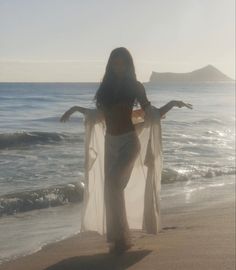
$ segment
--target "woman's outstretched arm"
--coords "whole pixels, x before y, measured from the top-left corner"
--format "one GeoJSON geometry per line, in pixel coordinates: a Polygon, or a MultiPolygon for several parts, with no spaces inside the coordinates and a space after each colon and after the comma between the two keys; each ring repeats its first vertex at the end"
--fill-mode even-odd
{"type": "MultiPolygon", "coordinates": [[[[145,89],[142,83],[138,82],[136,90],[137,96],[137,98],[140,104],[143,111],[146,111],[147,108],[147,110],[152,106],[146,94],[146,93],[145,89]]],[[[178,107],[180,108],[184,106],[188,107],[188,108],[192,109],[192,105],[188,103],[184,103],[183,101],[172,100],[165,105],[160,108],[159,107],[160,112],[160,116],[163,118],[166,113],[174,107],[178,107]]],[[[142,114],[142,111],[137,111],[136,114],[142,114]]]]}
{"type": "Polygon", "coordinates": [[[182,101],[173,100],[169,102],[165,105],[159,108],[160,112],[161,117],[162,116],[164,115],[170,110],[174,107],[178,107],[180,108],[185,106],[186,107],[190,109],[192,109],[192,104],[188,103],[185,103],[182,101]]]}
{"type": "Polygon", "coordinates": [[[93,114],[93,115],[96,119],[96,121],[101,121],[105,118],[104,117],[102,110],[98,109],[92,109],[86,108],[79,106],[74,106],[72,107],[64,113],[60,119],[60,122],[64,122],[68,121],[71,115],[75,112],[79,112],[85,114],[89,114],[89,113],[93,114]]]}
{"type": "Polygon", "coordinates": [[[83,107],[78,106],[74,106],[72,107],[64,113],[60,119],[60,122],[64,122],[68,121],[70,117],[73,113],[77,111],[83,113],[83,114],[85,113],[87,109],[83,107]]]}

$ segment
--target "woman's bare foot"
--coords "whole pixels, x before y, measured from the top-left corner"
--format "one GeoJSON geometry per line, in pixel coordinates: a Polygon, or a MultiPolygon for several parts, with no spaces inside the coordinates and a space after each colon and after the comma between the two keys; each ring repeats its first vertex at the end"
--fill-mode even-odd
{"type": "Polygon", "coordinates": [[[110,243],[109,246],[109,253],[114,253],[115,248],[115,244],[114,243],[110,243]]]}
{"type": "Polygon", "coordinates": [[[130,242],[118,241],[116,242],[111,244],[109,248],[109,253],[113,254],[120,255],[124,253],[132,247],[134,245],[130,242]]]}

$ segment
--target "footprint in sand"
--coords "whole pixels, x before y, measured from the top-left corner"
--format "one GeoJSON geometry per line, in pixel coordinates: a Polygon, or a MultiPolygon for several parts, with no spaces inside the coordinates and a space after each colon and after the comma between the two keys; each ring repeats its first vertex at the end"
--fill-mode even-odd
{"type": "MultiPolygon", "coordinates": [[[[194,227],[192,226],[179,227],[177,226],[166,226],[168,227],[163,227],[162,230],[167,230],[178,229],[176,228],[181,229],[191,229],[194,227]]],[[[165,231],[160,231],[163,232],[165,231]]]]}
{"type": "Polygon", "coordinates": [[[176,226],[166,226],[168,227],[163,227],[162,230],[167,230],[179,228],[176,226]]]}

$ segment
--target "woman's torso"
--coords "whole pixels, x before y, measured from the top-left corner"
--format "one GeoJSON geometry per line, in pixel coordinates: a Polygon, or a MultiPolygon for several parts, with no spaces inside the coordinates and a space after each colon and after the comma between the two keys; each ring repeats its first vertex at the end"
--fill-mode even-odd
{"type": "Polygon", "coordinates": [[[131,106],[125,102],[123,102],[112,106],[112,108],[108,111],[105,114],[106,128],[107,126],[106,132],[112,135],[117,135],[129,132],[135,130],[132,121],[132,106],[131,106]]]}
{"type": "Polygon", "coordinates": [[[109,108],[108,106],[104,111],[104,115],[106,124],[106,132],[112,135],[118,135],[129,132],[135,130],[132,120],[132,112],[135,99],[135,91],[134,87],[125,87],[121,85],[120,86],[118,85],[119,86],[114,86],[114,87],[111,91],[112,98],[110,100],[109,108]]]}

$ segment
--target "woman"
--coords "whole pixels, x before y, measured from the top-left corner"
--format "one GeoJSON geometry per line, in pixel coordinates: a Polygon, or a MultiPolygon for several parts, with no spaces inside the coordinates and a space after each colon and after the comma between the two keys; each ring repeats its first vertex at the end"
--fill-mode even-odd
{"type": "MultiPolygon", "coordinates": [[[[132,168],[140,150],[140,143],[138,139],[132,119],[133,115],[138,116],[148,115],[151,117],[155,108],[148,99],[143,84],[136,79],[135,70],[132,57],[128,50],[124,47],[120,47],[115,49],[111,52],[103,79],[96,93],[94,98],[96,102],[96,112],[100,119],[104,119],[106,124],[105,145],[105,158],[104,163],[105,167],[104,192],[104,197],[106,208],[106,215],[107,241],[111,243],[110,252],[121,253],[133,246],[130,239],[130,233],[126,215],[124,194],[124,190],[129,180],[132,168]],[[133,112],[133,106],[138,102],[142,108],[133,112]]],[[[174,99],[159,109],[162,117],[174,106],[192,108],[190,104],[186,104],[181,101],[174,101],[174,99]]],[[[67,121],[72,113],[76,111],[86,113],[86,109],[78,106],[74,106],[61,117],[61,121],[67,121]]]]}

